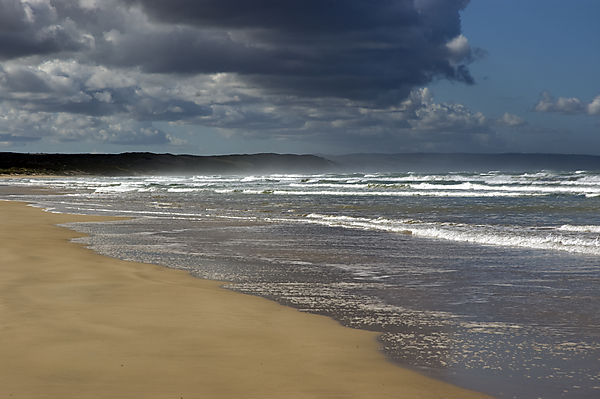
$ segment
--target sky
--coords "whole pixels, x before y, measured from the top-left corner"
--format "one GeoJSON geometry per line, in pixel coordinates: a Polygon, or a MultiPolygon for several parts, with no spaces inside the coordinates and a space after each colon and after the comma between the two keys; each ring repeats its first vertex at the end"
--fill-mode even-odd
{"type": "Polygon", "coordinates": [[[333,154],[353,153],[452,152],[496,153],[513,152],[600,154],[600,1],[591,0],[285,0],[0,0],[0,151],[31,152],[120,152],[143,151],[196,154],[200,155],[267,152],[333,154]]]}

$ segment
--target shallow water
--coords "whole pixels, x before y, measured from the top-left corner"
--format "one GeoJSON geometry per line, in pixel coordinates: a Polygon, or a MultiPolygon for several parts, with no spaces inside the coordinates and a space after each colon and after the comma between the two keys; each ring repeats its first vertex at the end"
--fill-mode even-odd
{"type": "MultiPolygon", "coordinates": [[[[128,215],[133,220],[100,224],[76,224],[73,228],[92,234],[85,242],[100,253],[127,259],[156,263],[188,270],[196,276],[227,281],[230,289],[264,296],[305,311],[329,315],[347,325],[382,332],[381,344],[389,358],[434,376],[501,397],[573,397],[588,398],[600,395],[600,313],[597,309],[600,297],[600,175],[581,171],[557,174],[549,172],[510,174],[495,172],[463,174],[380,174],[84,178],[44,179],[43,184],[65,190],[69,194],[50,196],[23,196],[45,208],[60,212],[128,215]]],[[[37,185],[40,180],[21,179],[10,184],[37,185]]]]}

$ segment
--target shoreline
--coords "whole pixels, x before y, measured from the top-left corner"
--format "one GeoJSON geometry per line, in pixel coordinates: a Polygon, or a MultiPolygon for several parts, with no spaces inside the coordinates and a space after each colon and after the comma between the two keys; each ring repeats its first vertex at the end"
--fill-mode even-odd
{"type": "Polygon", "coordinates": [[[55,225],[77,221],[108,221],[114,218],[49,213],[17,202],[1,201],[0,208],[3,222],[0,234],[2,266],[0,273],[1,298],[0,305],[4,326],[0,331],[0,354],[5,360],[0,367],[0,396],[29,397],[191,397],[348,397],[473,398],[486,396],[424,376],[390,363],[378,349],[376,333],[347,328],[327,317],[302,313],[262,298],[242,294],[221,288],[221,282],[198,279],[185,272],[154,265],[123,261],[103,256],[69,240],[83,235],[55,225]]]}

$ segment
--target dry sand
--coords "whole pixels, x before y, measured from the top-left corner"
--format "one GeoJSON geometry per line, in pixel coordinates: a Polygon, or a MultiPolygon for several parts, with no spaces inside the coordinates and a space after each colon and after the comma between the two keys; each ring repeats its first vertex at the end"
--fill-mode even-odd
{"type": "Polygon", "coordinates": [[[302,313],[261,298],[236,293],[220,288],[220,283],[193,278],[186,273],[152,265],[123,261],[98,255],[80,245],[67,241],[81,234],[54,225],[74,221],[107,220],[99,217],[50,214],[21,203],[0,201],[0,397],[33,398],[43,397],[62,398],[154,397],[161,398],[216,397],[303,398],[314,397],[475,398],[483,395],[428,378],[388,362],[379,351],[375,333],[344,328],[331,319],[302,313]]]}

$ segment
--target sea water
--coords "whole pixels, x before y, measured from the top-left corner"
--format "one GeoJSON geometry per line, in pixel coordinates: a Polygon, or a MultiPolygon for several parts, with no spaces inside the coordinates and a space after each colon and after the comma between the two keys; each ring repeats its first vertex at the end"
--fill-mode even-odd
{"type": "Polygon", "coordinates": [[[100,253],[124,259],[155,263],[186,270],[198,277],[223,280],[229,289],[266,297],[303,311],[327,315],[348,326],[381,332],[381,348],[391,360],[433,376],[503,398],[600,398],[600,174],[585,171],[509,173],[492,171],[481,173],[410,173],[235,176],[85,177],[9,180],[7,184],[49,186],[64,194],[17,196],[53,212],[130,216],[130,220],[100,224],[74,224],[70,227],[91,235],[80,240],[100,253]]]}

